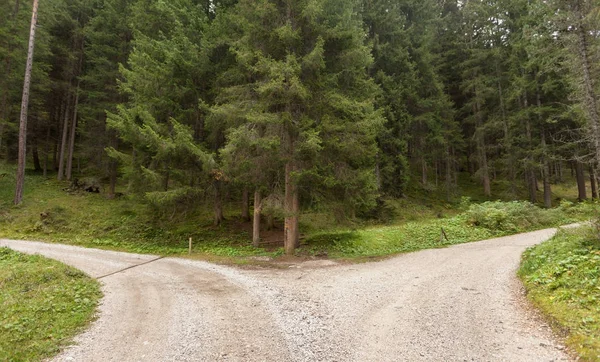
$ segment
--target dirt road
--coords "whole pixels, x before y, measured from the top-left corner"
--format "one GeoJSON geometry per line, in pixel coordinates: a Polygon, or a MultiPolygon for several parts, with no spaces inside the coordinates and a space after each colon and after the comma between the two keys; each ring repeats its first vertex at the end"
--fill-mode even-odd
{"type": "Polygon", "coordinates": [[[113,252],[31,242],[0,240],[0,244],[26,253],[38,253],[70,264],[101,280],[105,297],[100,307],[99,319],[55,360],[60,361],[538,361],[569,361],[568,357],[552,338],[548,328],[526,308],[515,273],[522,252],[528,247],[549,238],[556,231],[552,229],[441,249],[411,253],[381,262],[355,265],[321,265],[330,263],[308,262],[283,270],[241,270],[197,261],[113,252]]]}

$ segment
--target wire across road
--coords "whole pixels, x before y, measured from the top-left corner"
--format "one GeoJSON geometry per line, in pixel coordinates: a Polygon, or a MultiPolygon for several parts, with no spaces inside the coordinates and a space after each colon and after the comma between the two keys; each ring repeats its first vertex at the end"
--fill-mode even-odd
{"type": "Polygon", "coordinates": [[[242,270],[199,261],[115,252],[36,242],[0,240],[0,244],[25,253],[37,253],[66,263],[102,280],[104,295],[97,320],[54,360],[61,361],[565,361],[571,360],[561,345],[554,340],[550,330],[527,305],[515,273],[522,253],[526,248],[552,237],[555,228],[530,233],[402,255],[384,261],[354,265],[319,262],[307,262],[284,269],[242,270]]]}

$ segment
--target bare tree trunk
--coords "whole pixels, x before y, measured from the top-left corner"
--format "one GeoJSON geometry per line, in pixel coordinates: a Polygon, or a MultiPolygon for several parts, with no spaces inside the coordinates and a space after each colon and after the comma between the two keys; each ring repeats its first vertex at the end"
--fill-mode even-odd
{"type": "Polygon", "coordinates": [[[587,199],[586,186],[585,182],[583,165],[578,161],[575,161],[576,175],[578,190],[578,199],[579,201],[583,201],[587,199]]]}
{"type": "Polygon", "coordinates": [[[256,188],[254,195],[254,202],[253,225],[253,245],[258,248],[260,241],[260,223],[262,204],[262,200],[260,191],[256,188]]]}
{"type": "Polygon", "coordinates": [[[425,187],[427,185],[428,179],[428,174],[427,163],[424,157],[422,155],[421,160],[422,178],[422,183],[425,187]]]}
{"type": "Polygon", "coordinates": [[[163,180],[163,189],[166,193],[169,189],[170,179],[170,172],[169,161],[168,159],[165,166],[166,168],[165,176],[163,180]]]}
{"type": "Polygon", "coordinates": [[[63,125],[61,142],[60,146],[59,159],[58,173],[57,178],[59,180],[63,180],[64,176],[65,162],[65,153],[67,141],[69,124],[69,111],[71,100],[70,101],[71,96],[67,93],[68,98],[64,114],[64,118],[63,125]]]}
{"type": "Polygon", "coordinates": [[[249,192],[247,187],[244,187],[242,194],[242,205],[241,216],[243,221],[250,221],[249,206],[249,192]]]}
{"type": "MultiPolygon", "coordinates": [[[[117,161],[111,158],[108,165],[109,171],[108,169],[109,175],[109,196],[114,197],[116,192],[117,176],[118,172],[117,167],[118,166],[117,161]]],[[[110,139],[109,143],[112,148],[117,149],[118,145],[118,139],[114,131],[109,131],[109,139],[110,139]]]]}
{"type": "Polygon", "coordinates": [[[440,169],[438,160],[436,159],[434,164],[435,166],[435,182],[436,188],[439,187],[439,175],[440,169]]]}
{"type": "MultiPolygon", "coordinates": [[[[528,155],[527,160],[526,170],[529,199],[530,203],[537,203],[537,179],[535,174],[535,170],[531,163],[533,162],[530,155],[528,155]]],[[[526,123],[526,136],[528,141],[529,151],[531,153],[532,138],[530,121],[527,118],[526,123]]],[[[525,108],[527,108],[527,100],[525,97],[525,108]]]]}
{"type": "Polygon", "coordinates": [[[503,90],[502,85],[500,81],[500,72],[498,64],[496,64],[496,69],[498,76],[498,96],[500,101],[500,105],[504,138],[503,141],[504,150],[506,153],[507,169],[508,167],[511,195],[513,198],[517,196],[516,181],[516,174],[514,164],[514,156],[512,150],[512,139],[506,114],[506,110],[504,101],[503,90]]]}
{"type": "Polygon", "coordinates": [[[558,162],[555,162],[555,173],[556,179],[554,180],[558,183],[562,183],[563,182],[562,175],[562,168],[561,161],[557,161],[558,162]]]}
{"type": "MultiPolygon", "coordinates": [[[[476,130],[477,134],[477,147],[479,155],[479,160],[481,172],[481,177],[483,185],[484,191],[484,195],[488,197],[491,196],[491,187],[490,180],[486,146],[485,141],[485,136],[482,130],[476,130]]],[[[477,101],[475,107],[478,122],[477,126],[481,128],[483,121],[480,114],[481,108],[479,101],[477,101]]]]}
{"type": "Polygon", "coordinates": [[[28,51],[24,83],[20,118],[19,139],[18,165],[16,179],[16,185],[14,203],[16,206],[22,202],[26,160],[26,154],[27,118],[29,100],[31,79],[31,74],[33,62],[33,58],[35,39],[35,35],[37,23],[38,8],[39,0],[34,0],[33,4],[28,51]]]}
{"type": "Polygon", "coordinates": [[[49,153],[50,133],[50,127],[47,127],[46,138],[46,140],[44,144],[44,156],[43,177],[47,178],[48,165],[49,159],[49,153]]]}
{"type": "MultiPolygon", "coordinates": [[[[2,95],[0,99],[0,157],[2,154],[3,139],[5,124],[7,121],[8,109],[7,111],[8,103],[7,99],[8,95],[8,86],[6,81],[2,88],[2,95]]],[[[7,80],[9,75],[9,71],[7,71],[6,78],[7,80]]],[[[6,64],[8,68],[11,64],[6,64]]],[[[9,63],[10,58],[6,61],[9,63]]]]}
{"type": "Polygon", "coordinates": [[[450,148],[448,145],[446,148],[446,174],[445,178],[446,186],[446,194],[448,203],[451,199],[453,186],[452,181],[452,168],[451,155],[450,148]]]}
{"type": "Polygon", "coordinates": [[[478,138],[478,147],[480,158],[481,175],[484,191],[484,195],[488,197],[491,196],[491,187],[487,157],[486,147],[483,135],[479,135],[478,138]]]}
{"type": "Polygon", "coordinates": [[[214,226],[219,226],[224,220],[222,204],[222,186],[220,180],[214,180],[214,189],[215,193],[214,204],[214,226]]]}
{"type": "MultiPolygon", "coordinates": [[[[541,140],[542,154],[541,158],[542,168],[543,190],[544,196],[544,204],[546,208],[551,208],[552,206],[551,190],[550,179],[550,168],[548,160],[548,150],[546,140],[546,135],[544,127],[542,127],[541,136],[541,140]]],[[[541,125],[542,124],[541,103],[541,97],[539,87],[536,83],[536,101],[538,109],[538,119],[541,125]]],[[[537,186],[537,180],[536,183],[537,186]]]]}
{"type": "Polygon", "coordinates": [[[590,183],[591,187],[592,199],[596,200],[597,198],[598,200],[597,180],[596,174],[594,169],[590,165],[589,171],[590,183]]]}
{"type": "Polygon", "coordinates": [[[578,51],[583,73],[584,88],[585,96],[585,106],[589,115],[589,125],[591,129],[591,140],[594,147],[595,157],[595,168],[600,170],[600,116],[598,112],[597,99],[595,89],[594,78],[592,74],[587,40],[588,32],[584,27],[584,17],[579,1],[574,1],[575,10],[579,23],[576,30],[578,41],[578,51]]]}
{"type": "Polygon", "coordinates": [[[292,174],[295,170],[295,166],[292,161],[287,161],[285,168],[285,197],[284,208],[285,216],[284,239],[284,246],[286,254],[293,254],[298,243],[298,198],[297,187],[292,179],[292,174]]]}
{"type": "Polygon", "coordinates": [[[551,208],[552,206],[551,188],[550,177],[550,168],[549,163],[547,157],[547,148],[546,141],[545,132],[546,131],[542,130],[541,141],[543,150],[542,169],[543,186],[544,196],[544,204],[546,208],[551,208]]]}
{"type": "Polygon", "coordinates": [[[79,96],[79,80],[77,85],[75,100],[73,112],[73,116],[71,124],[71,129],[69,143],[68,153],[67,157],[66,176],[67,180],[71,181],[72,175],[72,167],[74,152],[75,139],[76,135],[77,121],[78,108],[79,96]]]}
{"type": "Polygon", "coordinates": [[[32,154],[34,166],[34,170],[37,172],[41,171],[42,169],[40,161],[38,147],[38,142],[36,137],[32,141],[32,154]]]}

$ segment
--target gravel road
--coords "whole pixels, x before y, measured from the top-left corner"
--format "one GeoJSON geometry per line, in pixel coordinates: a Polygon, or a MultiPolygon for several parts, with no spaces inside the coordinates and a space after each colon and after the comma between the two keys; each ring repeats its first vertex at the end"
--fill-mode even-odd
{"type": "Polygon", "coordinates": [[[570,361],[563,347],[555,342],[548,327],[528,308],[515,273],[522,252],[528,247],[551,237],[556,230],[550,229],[508,237],[407,254],[380,262],[351,265],[337,265],[329,261],[310,261],[284,269],[241,270],[198,261],[114,252],[35,242],[0,240],[0,244],[27,253],[38,253],[74,266],[101,280],[105,297],[102,302],[98,320],[55,360],[60,361],[483,361],[570,361]]]}

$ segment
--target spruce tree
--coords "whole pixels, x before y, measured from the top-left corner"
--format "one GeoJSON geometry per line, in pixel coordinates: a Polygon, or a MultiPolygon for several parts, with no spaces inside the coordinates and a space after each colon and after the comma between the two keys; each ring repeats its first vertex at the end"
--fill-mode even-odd
{"type": "MultiPolygon", "coordinates": [[[[255,1],[243,0],[238,3],[235,14],[242,36],[231,46],[239,64],[234,73],[241,76],[228,89],[214,112],[228,119],[241,118],[237,133],[247,129],[255,130],[253,136],[263,149],[269,144],[277,151],[273,153],[280,165],[284,189],[285,245],[286,253],[293,253],[299,242],[300,193],[345,202],[356,207],[372,207],[375,193],[374,167],[375,139],[380,119],[373,106],[373,94],[377,94],[377,88],[367,75],[367,69],[372,60],[364,40],[361,17],[357,16],[358,4],[353,1],[275,1],[267,0],[255,1]]],[[[239,149],[231,152],[248,152],[238,137],[230,136],[230,147],[239,149]]]]}

